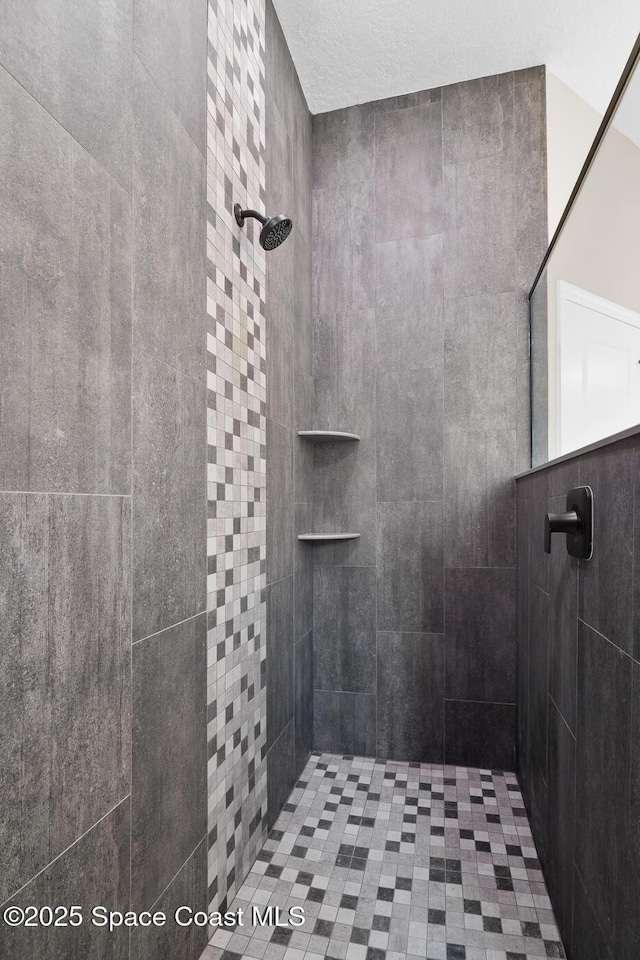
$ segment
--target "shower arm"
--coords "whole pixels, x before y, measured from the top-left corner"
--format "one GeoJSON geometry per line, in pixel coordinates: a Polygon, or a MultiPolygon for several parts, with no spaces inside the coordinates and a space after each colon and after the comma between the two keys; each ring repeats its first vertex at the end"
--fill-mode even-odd
{"type": "Polygon", "coordinates": [[[262,215],[258,211],[250,209],[244,210],[241,207],[239,203],[234,206],[234,213],[237,223],[242,227],[246,218],[254,218],[264,225],[269,221],[267,217],[262,215]]]}

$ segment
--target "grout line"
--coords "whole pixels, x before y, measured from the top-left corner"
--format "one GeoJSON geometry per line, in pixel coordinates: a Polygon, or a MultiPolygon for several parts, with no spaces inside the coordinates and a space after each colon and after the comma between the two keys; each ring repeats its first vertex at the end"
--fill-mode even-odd
{"type": "Polygon", "coordinates": [[[182,620],[171,624],[149,635],[140,638],[132,643],[132,647],[147,640],[153,639],[168,631],[185,624],[202,616],[206,616],[207,610],[203,610],[182,620]]]}
{"type": "Polygon", "coordinates": [[[0,494],[12,494],[24,496],[73,497],[88,497],[112,499],[130,499],[131,494],[101,493],[97,493],[77,491],[63,491],[0,489],[0,494]]]}
{"type": "Polygon", "coordinates": [[[185,867],[194,856],[201,845],[206,842],[208,833],[205,833],[203,837],[197,842],[195,846],[159,895],[149,908],[152,912],[154,909],[178,877],[185,867]]]}
{"type": "Polygon", "coordinates": [[[130,791],[122,798],[100,818],[55,857],[32,876],[0,904],[2,906],[8,903],[17,896],[36,879],[49,869],[54,864],[63,857],[74,847],[112,814],[117,809],[128,800],[130,801],[131,796],[130,791]]]}
{"type": "MultiPolygon", "coordinates": [[[[86,145],[81,142],[77,138],[59,118],[55,116],[33,92],[8,69],[4,63],[0,63],[0,71],[5,73],[26,93],[29,98],[41,108],[47,115],[83,152],[86,156],[91,158],[114,184],[131,198],[133,191],[133,183],[128,187],[124,186],[118,179],[111,170],[106,167],[103,159],[99,158],[89,151],[86,145]]],[[[131,152],[133,156],[133,142],[131,152]]],[[[131,78],[133,87],[133,75],[131,78]]]]}
{"type": "MultiPolygon", "coordinates": [[[[130,486],[131,503],[129,536],[130,572],[130,723],[129,751],[130,794],[131,798],[129,832],[129,907],[131,907],[133,895],[133,813],[134,809],[133,786],[133,748],[134,704],[133,646],[134,612],[134,573],[133,552],[135,499],[133,495],[134,485],[134,365],[133,334],[135,306],[135,275],[136,260],[135,255],[136,247],[134,234],[134,194],[133,187],[135,160],[134,139],[135,117],[132,103],[130,122],[132,134],[131,167],[131,177],[132,187],[130,203],[130,220],[132,229],[130,297],[131,343],[129,363],[130,381],[129,386],[130,402],[129,406],[130,486]]],[[[132,19],[131,54],[131,74],[133,87],[135,16],[135,9],[132,19]]],[[[130,928],[128,946],[130,959],[133,933],[130,928]]]]}
{"type": "Polygon", "coordinates": [[[580,617],[578,617],[578,624],[581,624],[586,627],[600,638],[604,640],[618,652],[633,663],[637,663],[634,657],[591,625],[580,617]]]}

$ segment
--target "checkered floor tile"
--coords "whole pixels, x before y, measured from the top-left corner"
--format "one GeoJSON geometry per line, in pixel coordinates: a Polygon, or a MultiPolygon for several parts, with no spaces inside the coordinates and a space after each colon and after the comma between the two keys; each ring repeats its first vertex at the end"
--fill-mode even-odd
{"type": "Polygon", "coordinates": [[[514,773],[435,765],[375,761],[370,759],[313,754],[230,910],[245,909],[243,925],[216,931],[202,960],[322,960],[527,960],[565,957],[514,773]],[[302,926],[254,926],[251,922],[252,906],[262,911],[268,904],[283,910],[302,906],[306,920],[302,926]]]}

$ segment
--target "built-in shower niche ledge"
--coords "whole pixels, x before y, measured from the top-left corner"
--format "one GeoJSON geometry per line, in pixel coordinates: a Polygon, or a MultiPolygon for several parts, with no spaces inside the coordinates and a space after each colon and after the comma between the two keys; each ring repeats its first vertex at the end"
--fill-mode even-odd
{"type": "Polygon", "coordinates": [[[311,543],[320,543],[346,541],[360,538],[360,533],[331,533],[323,534],[319,533],[315,534],[312,533],[298,534],[298,540],[311,543]]]}
{"type": "Polygon", "coordinates": [[[329,442],[352,441],[360,441],[360,436],[354,433],[342,431],[320,430],[302,430],[298,432],[298,436],[304,439],[314,442],[329,442]]]}

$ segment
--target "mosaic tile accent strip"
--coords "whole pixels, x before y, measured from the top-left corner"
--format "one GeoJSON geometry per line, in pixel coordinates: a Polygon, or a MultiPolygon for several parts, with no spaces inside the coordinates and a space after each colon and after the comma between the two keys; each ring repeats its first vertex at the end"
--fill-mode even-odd
{"type": "Polygon", "coordinates": [[[264,0],[210,0],[208,10],[208,231],[207,332],[208,386],[208,720],[209,896],[211,909],[224,908],[246,875],[265,838],[267,801],[266,766],[266,606],[265,602],[266,506],[266,377],[264,319],[265,263],[252,220],[240,231],[232,214],[235,201],[253,208],[263,203],[265,192],[265,163],[264,0]]]}
{"type": "Polygon", "coordinates": [[[301,927],[240,927],[216,930],[203,960],[321,960],[524,960],[565,957],[515,774],[448,766],[377,761],[315,753],[311,758],[231,907],[303,906],[308,921],[301,927]]]}

